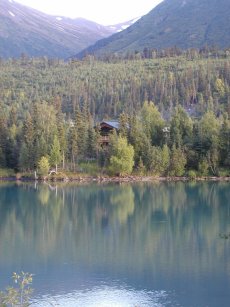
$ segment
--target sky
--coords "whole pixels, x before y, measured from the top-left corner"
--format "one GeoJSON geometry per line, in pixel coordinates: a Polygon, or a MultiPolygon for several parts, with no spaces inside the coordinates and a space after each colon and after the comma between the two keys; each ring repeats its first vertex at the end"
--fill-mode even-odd
{"type": "Polygon", "coordinates": [[[142,16],[146,14],[158,4],[163,0],[15,0],[15,1],[36,9],[51,15],[57,15],[69,17],[74,18],[81,17],[98,23],[104,25],[108,25],[115,24],[133,19],[142,16]]]}

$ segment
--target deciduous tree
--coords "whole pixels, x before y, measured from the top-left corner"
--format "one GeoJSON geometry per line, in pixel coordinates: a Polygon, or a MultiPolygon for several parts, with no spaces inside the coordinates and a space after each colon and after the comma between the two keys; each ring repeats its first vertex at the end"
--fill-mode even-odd
{"type": "Polygon", "coordinates": [[[114,152],[110,159],[110,169],[113,174],[124,175],[130,174],[132,171],[134,164],[134,151],[133,146],[127,143],[127,139],[123,137],[119,136],[117,140],[117,142],[114,146],[114,152]]]}

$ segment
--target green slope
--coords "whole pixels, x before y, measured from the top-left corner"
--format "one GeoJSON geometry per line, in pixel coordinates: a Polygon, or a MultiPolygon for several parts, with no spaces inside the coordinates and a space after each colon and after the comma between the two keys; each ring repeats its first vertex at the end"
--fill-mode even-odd
{"type": "Polygon", "coordinates": [[[220,47],[228,47],[230,44],[230,0],[165,0],[155,8],[127,29],[108,38],[99,41],[94,45],[88,48],[79,54],[81,56],[87,53],[92,53],[99,55],[118,52],[134,51],[136,50],[140,51],[146,48],[165,48],[175,46],[182,48],[199,47],[206,45],[217,45],[220,47]]]}

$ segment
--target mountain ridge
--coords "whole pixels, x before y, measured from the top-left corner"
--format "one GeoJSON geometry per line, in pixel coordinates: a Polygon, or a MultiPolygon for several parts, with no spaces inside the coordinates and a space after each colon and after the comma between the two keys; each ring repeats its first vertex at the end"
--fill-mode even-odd
{"type": "Polygon", "coordinates": [[[23,5],[12,0],[1,0],[0,5],[0,56],[4,58],[13,57],[19,57],[23,52],[29,56],[42,56],[66,58],[92,44],[103,37],[107,37],[121,29],[122,24],[113,26],[104,26],[83,18],[72,19],[67,17],[48,15],[29,7],[23,5]]]}
{"type": "Polygon", "coordinates": [[[111,53],[119,53],[133,51],[141,51],[145,48],[160,49],[175,46],[185,49],[190,48],[199,48],[205,45],[217,45],[222,48],[230,46],[230,1],[228,0],[164,0],[148,13],[128,28],[121,32],[98,41],[93,45],[82,51],[76,56],[81,58],[85,54],[94,54],[99,56],[111,53]]]}

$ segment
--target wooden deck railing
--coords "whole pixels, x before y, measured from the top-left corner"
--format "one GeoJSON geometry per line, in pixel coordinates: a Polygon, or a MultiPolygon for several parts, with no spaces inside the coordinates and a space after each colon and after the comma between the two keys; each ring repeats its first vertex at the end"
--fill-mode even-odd
{"type": "Polygon", "coordinates": [[[101,140],[100,138],[101,143],[108,143],[109,141],[109,136],[101,136],[101,140]]]}

